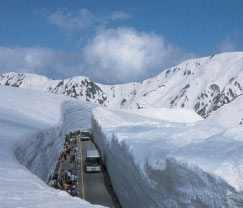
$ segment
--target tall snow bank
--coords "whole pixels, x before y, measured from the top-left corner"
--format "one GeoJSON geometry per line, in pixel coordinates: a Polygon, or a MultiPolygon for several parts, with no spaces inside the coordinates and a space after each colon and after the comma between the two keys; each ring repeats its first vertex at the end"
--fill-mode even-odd
{"type": "Polygon", "coordinates": [[[47,178],[55,168],[59,153],[63,147],[64,137],[66,132],[83,126],[85,128],[90,126],[90,114],[85,111],[91,112],[92,105],[65,97],[55,95],[36,91],[7,87],[0,87],[0,207],[8,208],[11,207],[23,207],[27,208],[40,207],[66,207],[96,207],[78,198],[73,198],[65,192],[51,188],[46,185],[47,178]]]}
{"type": "Polygon", "coordinates": [[[74,101],[73,99],[70,101],[66,101],[62,104],[61,108],[62,112],[62,119],[61,117],[62,124],[62,128],[65,133],[79,129],[82,130],[86,130],[90,128],[91,128],[91,118],[92,108],[96,107],[98,105],[91,103],[86,102],[74,101]]]}
{"type": "Polygon", "coordinates": [[[223,134],[224,128],[213,122],[204,120],[192,123],[174,123],[127,113],[128,112],[109,110],[102,108],[93,108],[92,123],[95,141],[99,147],[104,161],[109,173],[115,191],[123,207],[141,208],[154,207],[169,207],[173,208],[192,207],[198,208],[203,207],[243,207],[243,194],[242,190],[243,180],[242,176],[243,172],[243,154],[241,150],[243,147],[243,142],[236,139],[232,139],[230,135],[234,134],[234,131],[223,134]]]}

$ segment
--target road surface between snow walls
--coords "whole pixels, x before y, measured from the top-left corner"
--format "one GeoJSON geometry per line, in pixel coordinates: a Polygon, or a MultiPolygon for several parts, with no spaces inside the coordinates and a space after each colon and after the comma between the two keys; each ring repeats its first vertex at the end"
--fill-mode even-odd
{"type": "MultiPolygon", "coordinates": [[[[97,204],[105,206],[112,208],[120,208],[120,204],[116,201],[118,199],[115,199],[114,194],[112,190],[112,187],[109,186],[108,176],[106,172],[102,171],[98,173],[87,173],[84,169],[83,172],[83,191],[84,195],[81,197],[93,204],[97,204]]],[[[80,147],[79,147],[81,150],[80,154],[82,155],[81,160],[82,158],[82,165],[85,164],[86,155],[86,151],[89,150],[97,150],[97,149],[91,140],[89,141],[81,141],[80,143],[80,147]]],[[[79,184],[82,184],[81,180],[79,184]]]]}
{"type": "Polygon", "coordinates": [[[119,111],[111,110],[99,107],[92,110],[92,128],[95,142],[100,149],[103,160],[110,175],[111,182],[122,207],[129,208],[165,207],[176,208],[196,208],[243,207],[243,147],[242,128],[238,127],[228,130],[217,124],[211,121],[203,120],[195,122],[181,123],[183,122],[170,122],[119,111]]]}
{"type": "Polygon", "coordinates": [[[64,191],[57,190],[49,187],[46,183],[50,174],[52,173],[56,166],[57,161],[64,142],[64,135],[69,131],[82,127],[86,128],[90,128],[90,118],[91,110],[94,105],[84,102],[80,102],[70,98],[31,90],[0,86],[0,91],[0,208],[14,208],[18,207],[31,208],[39,207],[50,208],[58,207],[59,208],[65,208],[69,207],[76,208],[80,208],[103,207],[93,205],[79,198],[71,196],[64,191]]]}

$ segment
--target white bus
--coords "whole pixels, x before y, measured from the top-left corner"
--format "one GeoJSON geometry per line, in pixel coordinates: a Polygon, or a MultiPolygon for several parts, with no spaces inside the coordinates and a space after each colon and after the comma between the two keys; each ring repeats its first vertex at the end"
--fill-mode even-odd
{"type": "Polygon", "coordinates": [[[90,131],[86,130],[88,131],[82,131],[81,134],[81,140],[84,141],[89,141],[90,137],[90,131]]]}
{"type": "Polygon", "coordinates": [[[85,165],[85,170],[87,173],[90,172],[100,172],[101,170],[101,159],[98,151],[96,150],[87,150],[86,154],[85,165]]]}

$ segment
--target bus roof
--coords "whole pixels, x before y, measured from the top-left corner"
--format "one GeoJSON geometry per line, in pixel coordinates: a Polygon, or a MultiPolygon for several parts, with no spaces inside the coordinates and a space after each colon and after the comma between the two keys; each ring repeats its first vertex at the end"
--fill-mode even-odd
{"type": "Polygon", "coordinates": [[[99,152],[96,150],[87,150],[86,157],[100,157],[99,152]]]}

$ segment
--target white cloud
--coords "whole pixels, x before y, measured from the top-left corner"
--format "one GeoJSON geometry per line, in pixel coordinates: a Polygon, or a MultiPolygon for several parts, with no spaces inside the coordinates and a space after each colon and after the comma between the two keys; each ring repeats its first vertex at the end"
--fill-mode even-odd
{"type": "Polygon", "coordinates": [[[95,19],[94,15],[86,9],[80,9],[79,11],[75,13],[71,13],[63,10],[64,11],[58,11],[53,14],[49,15],[48,19],[49,21],[49,23],[53,24],[66,30],[83,29],[93,24],[93,23],[95,19]]]}
{"type": "Polygon", "coordinates": [[[162,37],[152,33],[147,33],[139,32],[131,28],[103,29],[98,30],[96,34],[78,54],[68,54],[61,51],[56,51],[44,48],[16,48],[0,47],[0,74],[6,73],[11,71],[21,73],[27,72],[31,73],[35,73],[47,76],[51,78],[66,78],[80,75],[87,76],[91,79],[98,82],[108,84],[123,83],[131,81],[140,81],[158,74],[164,69],[174,65],[187,58],[192,58],[191,54],[186,53],[181,49],[165,41],[162,37]]]}
{"type": "Polygon", "coordinates": [[[54,51],[49,49],[41,48],[14,48],[0,47],[0,74],[8,72],[15,72],[22,73],[26,72],[31,73],[35,73],[45,75],[49,75],[59,77],[64,76],[68,74],[72,75],[77,67],[78,66],[76,57],[72,55],[69,55],[61,51],[54,51]]]}
{"type": "Polygon", "coordinates": [[[85,9],[80,9],[79,11],[75,12],[69,12],[66,10],[59,10],[52,14],[48,16],[48,19],[49,23],[53,24],[65,30],[69,31],[78,30],[82,30],[93,25],[94,26],[100,25],[104,25],[112,21],[122,20],[130,18],[131,16],[127,13],[123,11],[115,11],[110,14],[111,15],[102,16],[95,14],[91,13],[89,10],[85,9]]]}
{"type": "Polygon", "coordinates": [[[109,19],[114,20],[121,20],[130,18],[131,16],[127,13],[123,11],[115,11],[110,15],[109,19]]]}
{"type": "Polygon", "coordinates": [[[230,36],[228,36],[220,43],[219,47],[219,51],[222,52],[231,52],[236,50],[236,46],[234,42],[232,41],[230,36]]]}
{"type": "Polygon", "coordinates": [[[157,74],[167,67],[172,66],[185,59],[193,56],[186,53],[181,49],[167,42],[160,36],[150,33],[139,32],[131,28],[118,28],[116,29],[102,29],[98,31],[96,35],[86,46],[83,50],[83,60],[82,71],[88,76],[100,82],[113,84],[114,83],[122,83],[130,81],[139,81],[157,74]]]}

